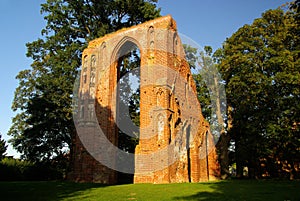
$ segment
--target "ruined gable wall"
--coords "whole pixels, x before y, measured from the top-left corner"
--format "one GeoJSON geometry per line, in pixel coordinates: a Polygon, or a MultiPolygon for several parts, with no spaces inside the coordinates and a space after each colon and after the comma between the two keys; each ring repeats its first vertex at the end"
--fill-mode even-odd
{"type": "Polygon", "coordinates": [[[141,58],[140,81],[141,88],[140,103],[140,137],[139,144],[136,148],[135,156],[134,183],[141,183],[197,182],[209,179],[209,174],[213,171],[206,171],[211,167],[206,164],[216,164],[215,150],[211,152],[213,156],[198,158],[202,150],[206,150],[203,138],[209,129],[209,125],[205,121],[201,113],[199,102],[195,98],[196,88],[188,64],[185,59],[184,52],[177,30],[175,21],[169,15],[129,28],[121,30],[90,42],[88,48],[84,50],[82,58],[83,62],[81,74],[81,79],[79,91],[78,111],[78,123],[80,127],[76,129],[81,133],[81,137],[77,137],[74,142],[74,164],[71,179],[78,181],[108,183],[112,184],[117,182],[115,162],[110,162],[110,168],[98,161],[107,162],[116,156],[114,150],[101,150],[105,145],[98,136],[97,130],[99,126],[108,140],[112,145],[117,146],[116,108],[117,104],[116,97],[118,59],[126,45],[135,44],[140,50],[141,58]],[[107,156],[103,155],[107,151],[111,153],[107,156]],[[87,144],[90,150],[85,149],[87,144]]]}

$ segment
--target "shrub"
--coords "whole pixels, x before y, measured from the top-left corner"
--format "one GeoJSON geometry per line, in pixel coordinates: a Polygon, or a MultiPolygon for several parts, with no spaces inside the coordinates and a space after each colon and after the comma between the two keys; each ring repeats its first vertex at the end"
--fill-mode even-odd
{"type": "Polygon", "coordinates": [[[0,181],[39,181],[54,180],[58,180],[62,179],[62,173],[59,171],[55,169],[57,168],[52,167],[50,163],[35,163],[27,161],[17,159],[9,158],[4,158],[0,163],[0,181]]]}

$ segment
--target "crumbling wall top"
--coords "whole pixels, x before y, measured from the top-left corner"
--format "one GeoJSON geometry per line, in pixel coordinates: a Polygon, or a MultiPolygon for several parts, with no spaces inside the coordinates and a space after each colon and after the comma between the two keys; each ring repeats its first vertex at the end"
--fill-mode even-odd
{"type": "Polygon", "coordinates": [[[125,33],[135,31],[138,29],[143,28],[147,28],[151,26],[152,26],[156,29],[165,29],[177,31],[177,27],[176,22],[172,17],[171,15],[167,15],[167,16],[160,17],[141,24],[136,25],[128,28],[124,28],[112,33],[106,35],[100,38],[95,39],[89,42],[88,47],[89,48],[95,48],[99,46],[104,42],[109,39],[114,37],[114,36],[119,34],[122,32],[123,34],[127,34],[125,33]]]}

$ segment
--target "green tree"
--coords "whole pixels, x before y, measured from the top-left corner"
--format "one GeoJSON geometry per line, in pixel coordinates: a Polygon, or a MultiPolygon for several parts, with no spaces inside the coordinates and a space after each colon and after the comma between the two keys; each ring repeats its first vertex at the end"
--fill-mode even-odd
{"type": "Polygon", "coordinates": [[[156,8],[157,0],[115,0],[111,1],[105,0],[98,1],[92,0],[78,0],[74,1],[66,0],[47,0],[47,2],[41,5],[41,11],[47,23],[45,28],[41,32],[43,37],[33,42],[27,44],[27,56],[33,60],[31,68],[21,71],[18,75],[19,85],[16,90],[12,106],[12,110],[19,112],[14,118],[9,134],[13,137],[11,141],[13,145],[22,155],[22,157],[32,160],[43,160],[48,159],[54,156],[62,155],[70,146],[75,133],[72,117],[72,109],[73,85],[81,63],[81,53],[91,40],[122,28],[138,24],[160,16],[160,10],[156,8]]]}
{"type": "Polygon", "coordinates": [[[4,139],[2,139],[2,135],[0,133],[0,161],[5,157],[5,153],[7,149],[7,147],[6,143],[4,139]]]}
{"type": "Polygon", "coordinates": [[[204,46],[204,51],[200,51],[198,56],[198,49],[188,45],[184,45],[185,54],[188,62],[192,71],[194,71],[193,76],[196,85],[197,95],[199,101],[201,106],[202,113],[205,118],[210,124],[211,129],[215,137],[215,140],[217,144],[217,149],[219,156],[219,160],[221,168],[221,172],[222,178],[227,178],[229,174],[229,165],[228,150],[230,138],[229,134],[226,131],[224,125],[227,118],[224,114],[226,114],[226,97],[224,89],[224,83],[218,71],[217,67],[221,58],[222,54],[221,50],[217,50],[214,54],[213,49],[209,46],[204,46]],[[192,69],[196,69],[196,65],[198,67],[196,72],[192,69]]]}
{"type": "Polygon", "coordinates": [[[298,15],[297,18],[299,21],[300,7],[300,0],[297,0],[293,2],[290,4],[290,9],[295,10],[293,11],[297,12],[298,15]]]}
{"type": "Polygon", "coordinates": [[[198,54],[198,49],[187,44],[183,44],[183,46],[185,53],[185,57],[188,63],[190,68],[193,69],[195,69],[197,64],[198,57],[197,52],[198,54]]]}
{"type": "Polygon", "coordinates": [[[226,101],[226,97],[224,89],[224,83],[218,70],[219,61],[220,57],[220,50],[216,50],[215,54],[210,46],[205,46],[203,51],[201,51],[198,61],[201,68],[201,72],[197,75],[196,84],[199,98],[202,107],[207,120],[209,121],[211,128],[215,135],[215,136],[221,171],[221,177],[225,179],[229,174],[229,159],[228,157],[230,137],[226,131],[224,126],[227,119],[226,112],[227,108],[226,101]]]}
{"type": "Polygon", "coordinates": [[[241,28],[229,38],[225,42],[223,48],[224,57],[221,62],[220,66],[220,70],[226,83],[227,103],[232,109],[229,115],[232,117],[232,128],[229,130],[235,142],[235,149],[237,168],[237,176],[242,176],[243,167],[247,166],[249,170],[249,177],[261,176],[261,162],[267,160],[268,162],[268,172],[272,173],[271,169],[275,168],[277,172],[288,168],[291,176],[295,170],[293,165],[298,162],[300,142],[299,139],[299,125],[300,119],[299,112],[300,105],[299,101],[300,95],[300,68],[299,53],[300,49],[299,42],[299,27],[297,23],[296,13],[292,10],[284,11],[280,9],[264,12],[261,18],[256,19],[251,25],[245,25],[241,28]]]}

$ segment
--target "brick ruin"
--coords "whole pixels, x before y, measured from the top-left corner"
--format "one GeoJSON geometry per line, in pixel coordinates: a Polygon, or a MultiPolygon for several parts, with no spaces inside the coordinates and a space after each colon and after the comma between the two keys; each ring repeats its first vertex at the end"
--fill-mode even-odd
{"type": "Polygon", "coordinates": [[[219,175],[219,166],[217,162],[217,157],[212,135],[208,124],[202,115],[200,105],[197,99],[195,83],[185,56],[182,43],[177,31],[176,23],[171,16],[166,16],[142,24],[121,30],[90,42],[88,46],[84,51],[82,57],[82,65],[77,104],[78,111],[75,117],[75,122],[78,135],[74,140],[72,149],[73,153],[73,162],[72,169],[69,175],[69,179],[79,182],[94,182],[110,184],[118,183],[118,170],[134,174],[134,183],[160,183],[193,182],[207,181],[217,179],[219,175]],[[126,164],[120,164],[117,160],[119,154],[116,148],[118,144],[118,128],[116,121],[118,110],[117,92],[119,75],[119,57],[133,46],[137,46],[140,51],[140,129],[139,142],[135,149],[135,153],[126,158],[126,153],[121,153],[131,165],[126,169],[126,164]]]}

